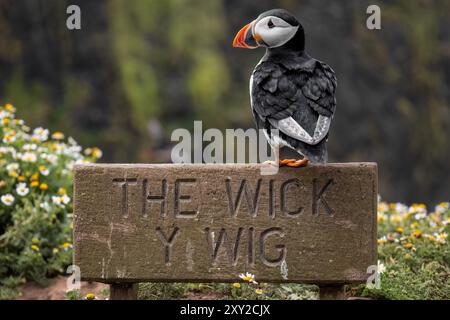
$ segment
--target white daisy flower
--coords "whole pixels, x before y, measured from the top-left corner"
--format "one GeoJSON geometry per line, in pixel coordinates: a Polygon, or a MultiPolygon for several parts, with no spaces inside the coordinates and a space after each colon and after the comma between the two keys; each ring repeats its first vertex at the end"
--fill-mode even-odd
{"type": "Polygon", "coordinates": [[[378,260],[377,266],[377,270],[378,274],[379,274],[383,273],[386,269],[385,265],[378,260]]]}
{"type": "Polygon", "coordinates": [[[50,204],[48,202],[44,202],[40,204],[40,208],[44,209],[45,211],[50,212],[51,208],[50,204]]]}
{"type": "Polygon", "coordinates": [[[26,144],[23,146],[23,150],[28,151],[33,151],[37,149],[37,145],[35,144],[26,144]]]}
{"type": "Polygon", "coordinates": [[[18,171],[19,169],[19,164],[14,162],[15,163],[11,163],[6,166],[7,171],[18,171]]]}
{"type": "Polygon", "coordinates": [[[39,169],[40,174],[42,174],[44,176],[48,176],[50,172],[49,169],[44,166],[40,166],[39,169]]]}
{"type": "Polygon", "coordinates": [[[22,196],[26,196],[29,192],[29,187],[28,189],[25,183],[19,183],[16,188],[16,191],[18,195],[22,196]]]}
{"type": "Polygon", "coordinates": [[[39,128],[34,129],[32,137],[33,140],[42,141],[40,142],[48,140],[48,137],[49,133],[48,129],[45,129],[41,127],[37,127],[39,128]]]}
{"type": "Polygon", "coordinates": [[[418,220],[426,218],[426,216],[427,216],[425,212],[422,212],[415,214],[415,219],[418,220]]]}
{"type": "Polygon", "coordinates": [[[22,161],[29,162],[36,162],[37,158],[36,154],[31,152],[25,152],[22,156],[22,158],[21,156],[22,161]]]}
{"type": "Polygon", "coordinates": [[[62,198],[59,196],[52,196],[52,202],[57,205],[61,205],[62,203],[62,198]]]}
{"type": "Polygon", "coordinates": [[[7,194],[2,196],[1,197],[1,202],[7,206],[11,206],[14,202],[15,199],[13,195],[9,194],[7,194]]]}
{"type": "Polygon", "coordinates": [[[239,276],[242,280],[247,281],[247,282],[256,284],[257,282],[255,280],[255,275],[252,274],[248,272],[244,274],[244,273],[239,274],[239,276]]]}
{"type": "Polygon", "coordinates": [[[447,202],[443,202],[441,203],[435,207],[435,211],[440,214],[445,213],[449,208],[449,203],[447,202]]]}
{"type": "Polygon", "coordinates": [[[408,206],[405,205],[401,203],[396,203],[395,206],[395,211],[401,214],[405,214],[407,213],[409,209],[408,206]]]}
{"type": "Polygon", "coordinates": [[[71,201],[70,197],[65,194],[62,196],[61,197],[61,202],[66,205],[70,202],[70,199],[71,201]]]}
{"type": "Polygon", "coordinates": [[[2,138],[3,143],[7,144],[8,143],[12,143],[16,141],[16,135],[5,135],[3,139],[2,138]]]}

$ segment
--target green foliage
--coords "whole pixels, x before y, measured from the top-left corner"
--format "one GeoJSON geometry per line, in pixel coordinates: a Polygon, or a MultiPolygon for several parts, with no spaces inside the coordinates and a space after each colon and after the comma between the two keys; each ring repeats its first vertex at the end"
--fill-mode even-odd
{"type": "Polygon", "coordinates": [[[162,299],[178,299],[183,298],[188,291],[191,285],[182,283],[142,283],[139,286],[139,292],[138,290],[139,299],[145,300],[162,299]]]}
{"type": "Polygon", "coordinates": [[[412,299],[416,300],[431,299],[443,299],[448,300],[450,297],[450,283],[449,279],[450,275],[448,266],[443,265],[436,261],[424,264],[416,270],[409,265],[407,261],[399,261],[387,265],[387,270],[381,276],[381,285],[380,289],[364,289],[363,295],[375,298],[384,299],[412,299]]]}
{"type": "Polygon", "coordinates": [[[112,25],[112,35],[114,57],[118,63],[119,73],[121,84],[132,112],[132,118],[135,125],[139,130],[144,130],[148,119],[157,115],[159,110],[158,93],[158,79],[152,64],[147,63],[154,53],[154,49],[150,42],[146,42],[146,37],[152,30],[156,30],[159,26],[155,24],[158,18],[158,14],[161,9],[161,5],[156,1],[135,1],[131,3],[119,0],[114,0],[109,3],[108,10],[113,18],[111,19],[112,25]]]}
{"type": "Polygon", "coordinates": [[[24,280],[32,280],[44,285],[49,277],[63,273],[67,265],[71,263],[72,205],[71,199],[72,185],[72,169],[74,164],[90,162],[100,157],[102,152],[98,149],[86,149],[84,156],[80,146],[70,137],[66,142],[61,132],[56,132],[51,135],[47,129],[37,128],[32,131],[21,119],[15,119],[15,108],[8,104],[0,108],[0,266],[0,297],[8,297],[15,294],[15,287],[24,280]]]}
{"type": "Polygon", "coordinates": [[[313,299],[317,299],[318,295],[318,289],[315,285],[293,284],[260,284],[256,285],[248,283],[236,283],[232,284],[226,283],[141,283],[139,287],[138,298],[142,300],[169,299],[180,299],[200,297],[205,297],[211,299],[251,300],[260,300],[283,299],[294,300],[313,299]]]}
{"type": "Polygon", "coordinates": [[[82,300],[82,296],[80,290],[71,290],[66,292],[66,300],[82,300]]]}
{"type": "Polygon", "coordinates": [[[448,239],[448,234],[450,230],[450,212],[449,203],[440,203],[433,212],[427,212],[425,205],[417,204],[407,207],[401,204],[388,204],[381,202],[378,209],[379,233],[379,259],[385,265],[385,270],[381,275],[381,288],[365,288],[361,293],[369,297],[389,299],[450,299],[450,247],[448,239]]]}

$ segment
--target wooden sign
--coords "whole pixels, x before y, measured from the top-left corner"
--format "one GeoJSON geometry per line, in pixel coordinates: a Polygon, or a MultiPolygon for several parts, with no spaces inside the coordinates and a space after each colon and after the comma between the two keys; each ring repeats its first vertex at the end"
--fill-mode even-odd
{"type": "Polygon", "coordinates": [[[207,281],[236,282],[240,272],[255,273],[257,281],[268,282],[350,283],[364,281],[368,278],[367,267],[377,264],[376,241],[377,172],[376,163],[350,163],[345,164],[311,165],[304,168],[281,168],[277,175],[260,175],[260,165],[208,165],[106,164],[79,165],[75,167],[74,206],[75,221],[74,230],[74,264],[80,267],[82,279],[103,282],[187,281],[207,281]]]}

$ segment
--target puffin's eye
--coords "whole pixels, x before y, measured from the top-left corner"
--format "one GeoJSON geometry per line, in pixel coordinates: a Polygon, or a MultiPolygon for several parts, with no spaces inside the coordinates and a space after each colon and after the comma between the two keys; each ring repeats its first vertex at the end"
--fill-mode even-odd
{"type": "Polygon", "coordinates": [[[275,27],[274,22],[273,24],[272,20],[269,20],[267,25],[270,29],[271,28],[275,27]]]}

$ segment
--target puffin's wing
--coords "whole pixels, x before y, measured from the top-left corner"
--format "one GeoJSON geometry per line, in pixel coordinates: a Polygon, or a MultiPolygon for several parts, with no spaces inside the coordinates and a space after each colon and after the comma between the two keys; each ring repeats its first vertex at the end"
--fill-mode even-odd
{"type": "Polygon", "coordinates": [[[313,59],[300,63],[283,64],[268,62],[264,62],[259,65],[253,74],[252,105],[255,116],[260,116],[258,120],[267,121],[273,126],[292,138],[311,144],[316,144],[326,136],[336,105],[335,97],[336,81],[333,70],[325,64],[313,59]],[[296,111],[309,108],[316,114],[314,121],[320,126],[320,134],[314,139],[300,124],[301,113],[296,111]]]}
{"type": "Polygon", "coordinates": [[[292,116],[299,106],[299,97],[303,95],[299,86],[289,78],[288,70],[278,64],[270,62],[261,62],[256,68],[253,74],[252,96],[252,105],[253,111],[263,122],[270,118],[280,120],[292,116]]]}
{"type": "Polygon", "coordinates": [[[335,111],[336,104],[335,93],[337,85],[337,80],[333,70],[326,64],[317,60],[312,74],[308,79],[306,83],[302,88],[302,92],[307,99],[308,105],[320,115],[327,117],[332,117],[335,111]]]}

